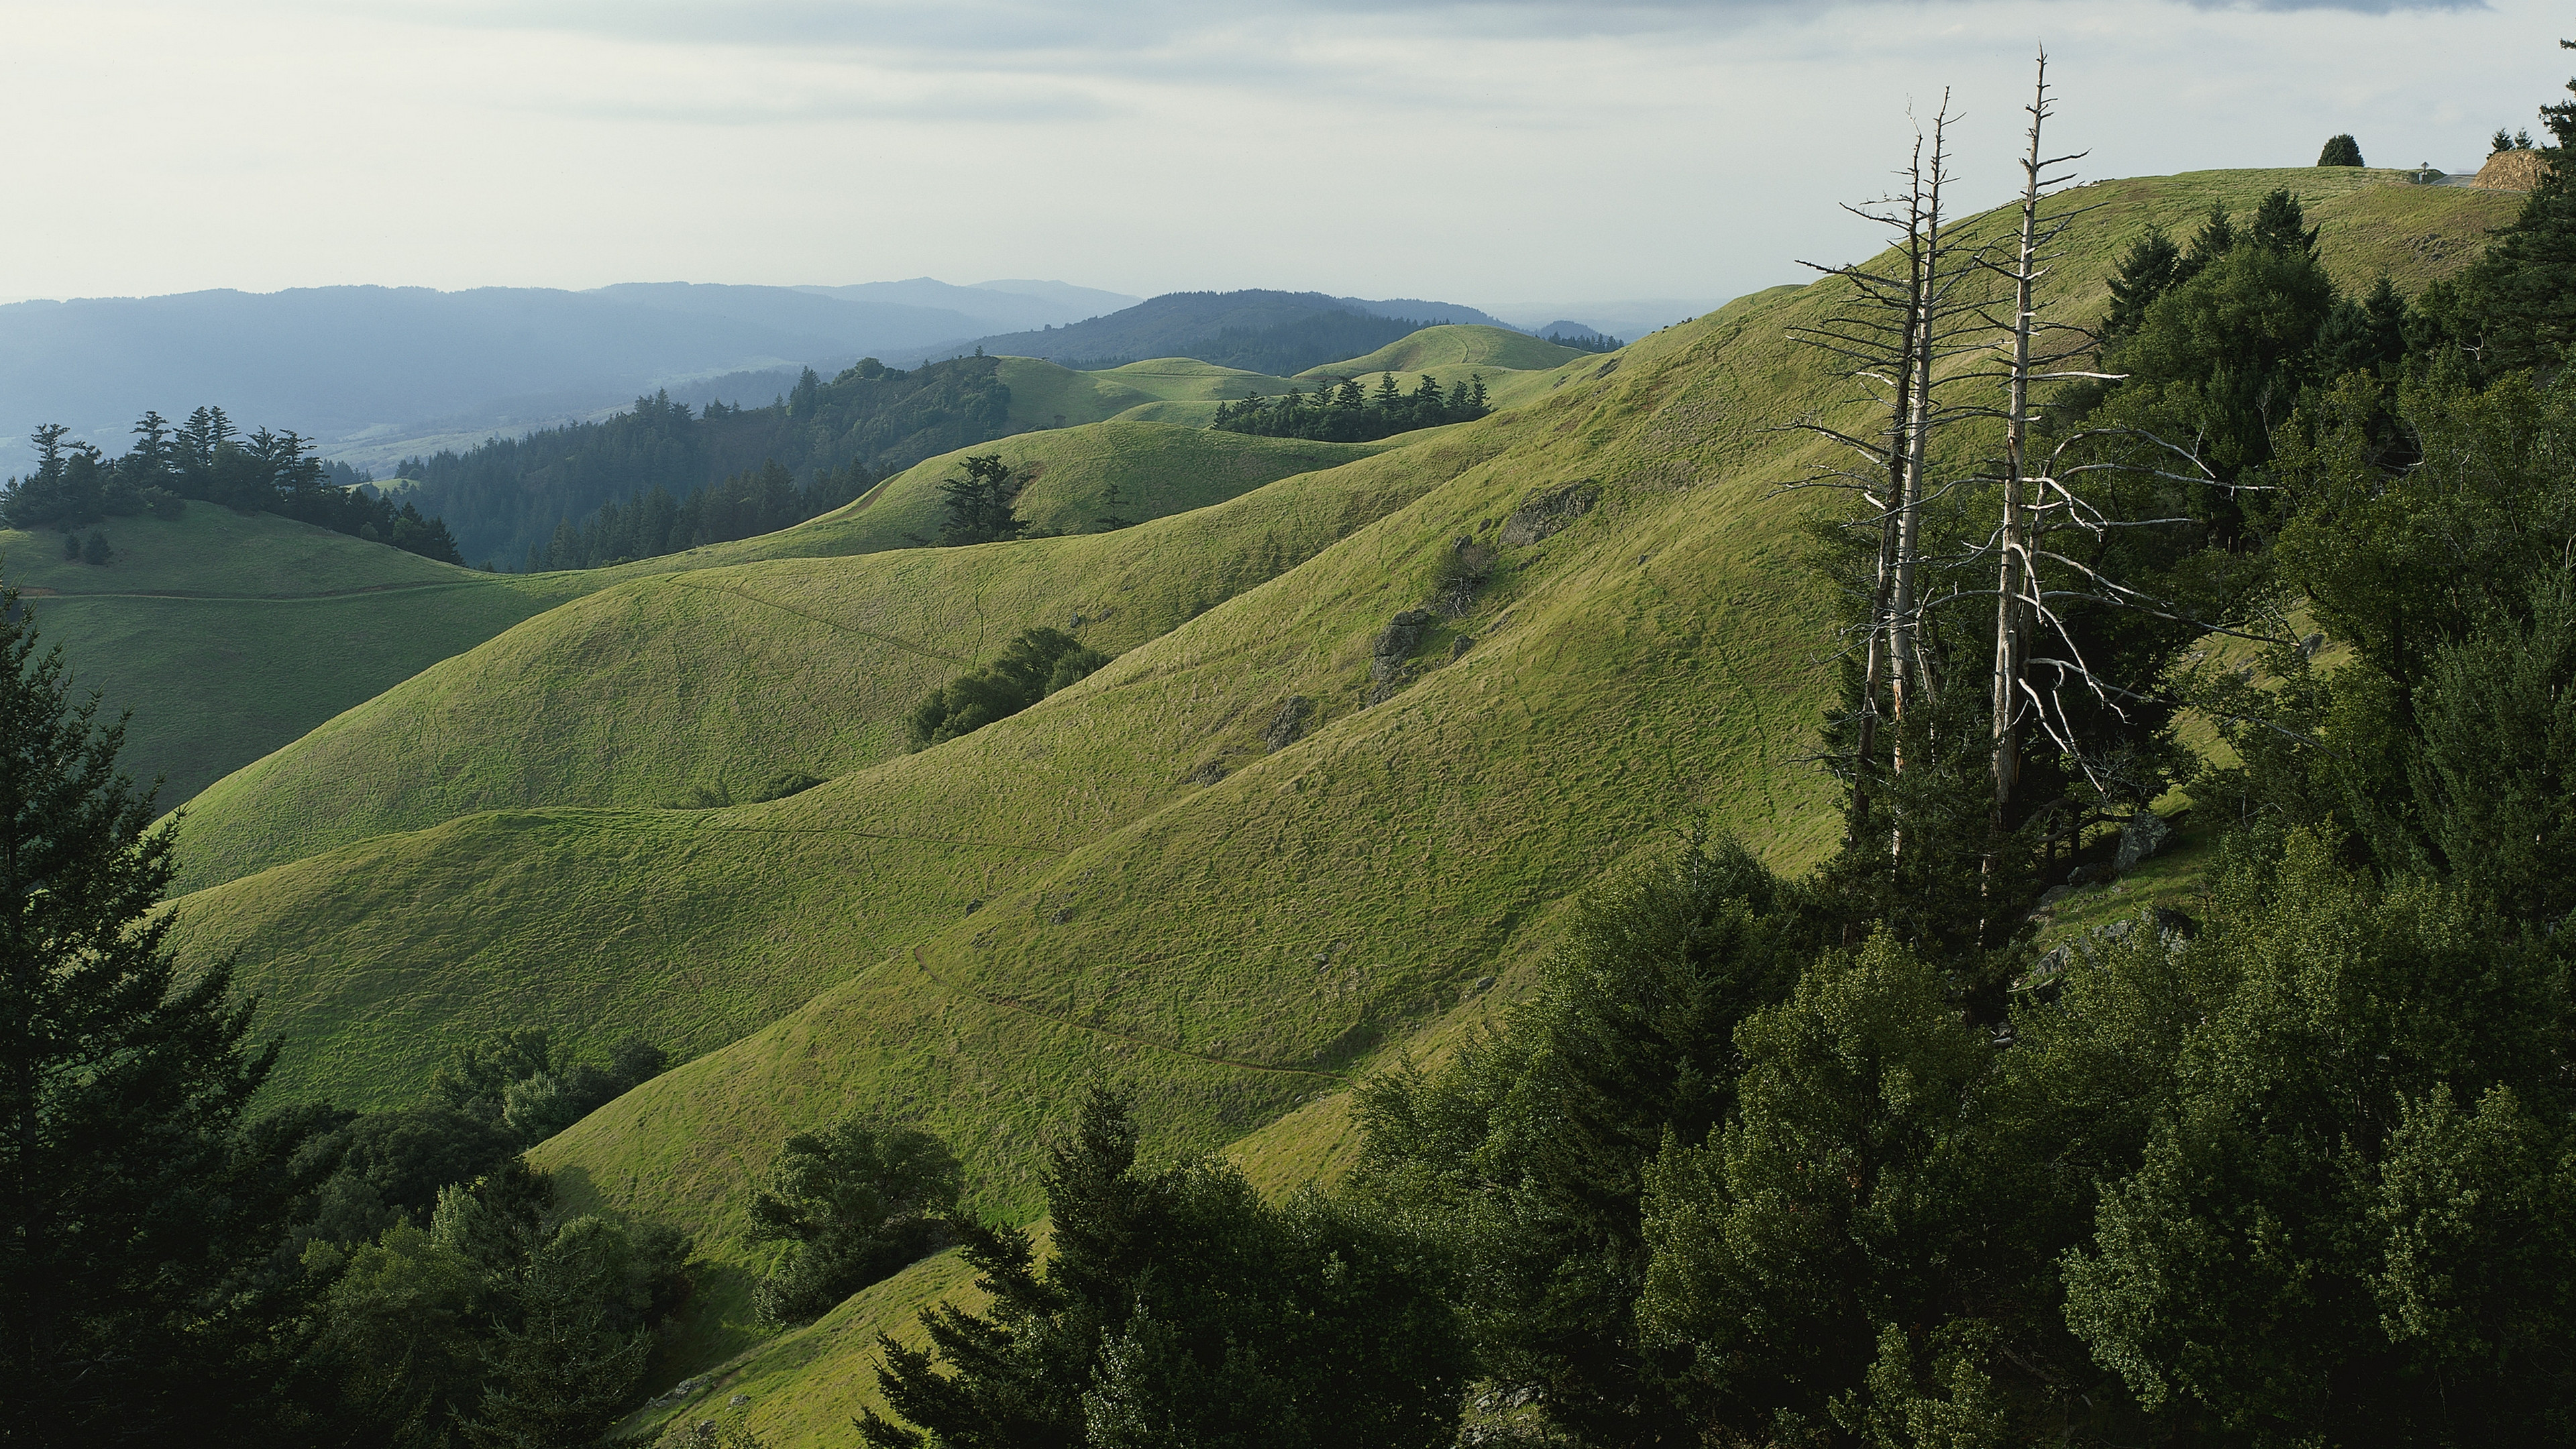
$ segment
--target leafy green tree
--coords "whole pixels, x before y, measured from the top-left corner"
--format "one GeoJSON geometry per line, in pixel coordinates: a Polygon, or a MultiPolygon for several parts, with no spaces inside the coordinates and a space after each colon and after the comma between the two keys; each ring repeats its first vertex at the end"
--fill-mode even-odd
{"type": "Polygon", "coordinates": [[[810,1322],[847,1297],[946,1244],[944,1220],[955,1208],[962,1177],[955,1158],[937,1137],[852,1113],[819,1132],[790,1136],[750,1206],[754,1239],[792,1243],[789,1257],[760,1288],[755,1303],[765,1319],[792,1325],[810,1322]]]}
{"type": "Polygon", "coordinates": [[[943,480],[939,486],[947,516],[937,540],[943,546],[970,545],[1018,538],[1027,530],[1027,522],[1016,515],[1013,505],[1025,481],[996,454],[970,456],[964,460],[964,475],[943,480]]]}
{"type": "Polygon", "coordinates": [[[2576,167],[2568,160],[2576,147],[2576,100],[2542,107],[2540,114],[2556,142],[2541,178],[2513,223],[2462,273],[2428,288],[2422,303],[2439,341],[2461,350],[2484,373],[2558,365],[2576,338],[2576,167]]]}
{"type": "Polygon", "coordinates": [[[512,1285],[516,1323],[501,1325],[486,1352],[483,1395],[464,1425],[464,1439],[476,1449],[590,1449],[629,1406],[652,1349],[650,1329],[632,1322],[638,1269],[634,1245],[622,1227],[600,1216],[584,1215],[567,1220],[532,1246],[512,1285]]]}
{"type": "Polygon", "coordinates": [[[82,551],[82,558],[85,563],[95,566],[105,566],[111,562],[114,552],[102,533],[92,532],[82,551]]]}
{"type": "Polygon", "coordinates": [[[2316,164],[2320,167],[2358,167],[2366,165],[2354,136],[2347,133],[2332,137],[2324,144],[2316,164]]]}
{"type": "Polygon", "coordinates": [[[1051,1147],[1043,1181],[1053,1226],[1054,1255],[1042,1274],[1025,1233],[960,1222],[966,1253],[995,1302],[986,1316],[942,1305],[923,1314],[931,1349],[917,1352],[884,1337],[880,1382],[900,1422],[869,1413],[859,1424],[865,1442],[888,1449],[934,1442],[948,1449],[1229,1446],[1435,1446],[1452,1442],[1467,1361],[1427,1245],[1366,1215],[1311,1198],[1273,1209],[1231,1170],[1209,1163],[1154,1171],[1137,1166],[1137,1133],[1121,1102],[1097,1088],[1086,1094],[1071,1133],[1051,1147]]]}
{"type": "Polygon", "coordinates": [[[2111,301],[2100,331],[2106,343],[2134,333],[2143,322],[2147,307],[2173,285],[2182,259],[2181,249],[2159,228],[2152,228],[2125,248],[2109,281],[2111,301]]]}
{"type": "Polygon", "coordinates": [[[182,974],[167,940],[172,918],[156,910],[173,872],[173,836],[149,796],[116,769],[123,723],[99,723],[96,699],[74,702],[59,650],[43,654],[17,591],[0,587],[0,1370],[10,1381],[9,1435],[45,1445],[254,1436],[283,1413],[276,1404],[296,1342],[294,1291],[264,1270],[285,1243],[295,1181],[285,1168],[313,1122],[293,1115],[264,1125],[246,1117],[279,1048],[250,1046],[252,1004],[233,997],[228,962],[182,974]]]}
{"type": "Polygon", "coordinates": [[[1365,1145],[1360,1182],[1370,1199],[1446,1238],[1459,1263],[1460,1311],[1487,1374],[1503,1387],[1539,1394],[1552,1420],[1591,1443],[1647,1442],[1685,1432],[1672,1357],[1653,1353],[1638,1339],[1636,1304],[1647,1278],[1646,1171],[1668,1138],[1699,1142],[1730,1114],[1742,1065],[1735,1030],[1750,1014],[1785,997],[1802,961],[1817,949],[1827,925],[1736,842],[1691,845],[1676,861],[1586,901],[1566,947],[1548,962],[1544,983],[1499,1037],[1467,1043],[1437,1077],[1406,1069],[1370,1080],[1359,1094],[1365,1145]]]}
{"type": "Polygon", "coordinates": [[[433,1075],[432,1090],[455,1110],[504,1126],[522,1145],[534,1145],[569,1126],[607,1102],[660,1073],[667,1061],[660,1049],[629,1035],[613,1046],[608,1067],[573,1061],[544,1028],[513,1028],[491,1033],[461,1049],[433,1075]]]}
{"type": "Polygon", "coordinates": [[[2242,1442],[2498,1443],[2555,1440],[2569,1433],[2576,1372],[2563,1347],[2576,1339],[2576,1241],[2559,1206],[2576,1187],[2568,1124],[2566,963],[2556,943],[2527,935],[2448,887],[2402,878],[2383,885],[2340,864],[2332,841],[2300,833],[2272,866],[2253,861],[2229,874],[2191,951],[2197,978],[2169,1087],[2139,1165],[2103,1191],[2092,1241],[2065,1261],[2066,1320],[2147,1409],[2242,1442]]]}

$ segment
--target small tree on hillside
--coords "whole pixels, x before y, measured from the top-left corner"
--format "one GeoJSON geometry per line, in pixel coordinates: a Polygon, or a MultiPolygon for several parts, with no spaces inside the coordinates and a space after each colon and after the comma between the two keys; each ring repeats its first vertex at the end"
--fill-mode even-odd
{"type": "Polygon", "coordinates": [[[756,1302],[764,1317],[789,1325],[808,1323],[851,1295],[945,1244],[944,1218],[954,1210],[962,1181],[959,1165],[944,1143],[928,1132],[890,1126],[854,1112],[821,1132],[791,1135],[771,1169],[767,1186],[754,1193],[750,1214],[755,1238],[793,1243],[791,1255],[759,1289],[756,1302]]]}
{"type": "Polygon", "coordinates": [[[941,546],[960,546],[1019,538],[1029,525],[1014,512],[1014,502],[1025,481],[996,454],[970,456],[964,461],[965,475],[944,480],[939,485],[947,515],[938,539],[941,546]]]}
{"type": "Polygon", "coordinates": [[[2365,165],[2360,149],[2355,138],[2348,133],[2334,136],[2325,143],[2316,164],[2320,167],[2360,167],[2365,165]]]}

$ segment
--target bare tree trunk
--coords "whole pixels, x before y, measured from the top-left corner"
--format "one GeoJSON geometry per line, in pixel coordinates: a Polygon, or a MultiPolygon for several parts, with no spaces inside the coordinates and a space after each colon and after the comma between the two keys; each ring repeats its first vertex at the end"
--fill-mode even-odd
{"type": "Polygon", "coordinates": [[[1992,822],[1998,833],[2006,827],[2020,767],[2018,727],[2029,544],[2024,496],[2031,379],[2035,284],[2038,276],[2039,206],[2042,186],[2042,132],[2049,110],[2044,49],[2039,56],[2027,155],[2016,267],[2012,357],[2007,382],[2007,441],[1992,690],[1992,822]]]}
{"type": "MultiPolygon", "coordinates": [[[[1891,757],[1891,772],[1903,774],[1902,726],[1918,695],[1929,701],[1931,684],[1921,645],[1917,575],[1921,551],[1921,519],[1932,418],[1931,396],[1942,284],[1941,189],[1946,173],[1946,134],[1948,95],[1945,90],[1941,112],[1936,114],[1929,173],[1917,162],[1914,191],[1916,227],[1913,262],[1913,308],[1906,365],[1908,397],[1904,428],[1904,452],[1897,491],[1897,532],[1893,590],[1888,618],[1892,659],[1891,700],[1900,735],[1891,757]]],[[[1892,848],[1901,851],[1901,835],[1892,848]]]]}

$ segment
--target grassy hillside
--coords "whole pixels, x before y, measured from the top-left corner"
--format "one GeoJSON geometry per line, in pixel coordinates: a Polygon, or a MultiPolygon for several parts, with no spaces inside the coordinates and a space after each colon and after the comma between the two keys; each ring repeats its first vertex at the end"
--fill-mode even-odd
{"type": "Polygon", "coordinates": [[[1122,383],[1109,373],[1082,372],[1039,359],[1004,357],[999,360],[998,376],[1009,389],[1008,426],[1014,432],[1080,425],[1108,420],[1141,403],[1152,401],[1154,396],[1122,383]]]}
{"type": "Polygon", "coordinates": [[[140,780],[165,777],[161,802],[175,806],[220,777],[434,663],[540,612],[565,595],[561,584],[480,574],[269,514],[243,514],[199,501],[174,520],[119,517],[101,527],[117,554],[106,567],[63,562],[60,535],[0,530],[0,575],[23,587],[47,644],[64,646],[81,686],[102,691],[107,711],[134,710],[123,763],[140,780]]]}
{"type": "Polygon", "coordinates": [[[1468,325],[1447,325],[1426,328],[1361,357],[1308,369],[1297,376],[1302,380],[1363,376],[1385,372],[1418,373],[1449,365],[1544,372],[1592,355],[1504,328],[1468,325]]]}
{"type": "MultiPolygon", "coordinates": [[[[1266,1182],[1330,1170],[1344,1121],[1333,1094],[1390,1047],[1422,1040],[1509,997],[1569,901],[1609,869],[1672,849],[1675,829],[1704,814],[1794,868],[1832,836],[1820,780],[1799,762],[1822,695],[1817,612],[1797,565],[1799,510],[1773,493],[1813,446],[1779,426],[1845,394],[1784,332],[1836,305],[1840,283],[1764,293],[1576,368],[1532,404],[1280,488],[1363,488],[1387,505],[1311,558],[1135,646],[1108,669],[1016,718],[922,754],[894,757],[773,805],[704,812],[545,810],[474,815],[285,865],[183,899],[180,936],[192,956],[232,949],[290,1040],[288,1087],[374,1102],[407,1095],[448,1044],[500,1023],[550,1025],[584,1041],[639,1029],[695,1058],[582,1122],[540,1152],[575,1194],[692,1224],[716,1260],[692,1351],[711,1364],[757,1337],[737,1316],[754,1258],[737,1237],[749,1181],[785,1134],[860,1105],[934,1127],[958,1146],[977,1207],[1022,1218],[1034,1211],[1033,1145],[1076,1081],[1104,1072],[1134,1087],[1148,1131],[1171,1151],[1246,1144],[1266,1182]],[[1428,601],[1433,567],[1460,536],[1486,536],[1530,497],[1584,480],[1601,488],[1599,505],[1550,539],[1510,550],[1483,593],[1421,637],[1393,696],[1370,704],[1372,645],[1393,614],[1428,601]],[[1266,736],[1290,699],[1308,702],[1304,734],[1275,751],[1266,736]]],[[[2275,184],[2305,190],[2338,276],[2364,285],[2386,256],[2474,242],[2496,208],[2473,192],[2445,210],[2423,192],[2305,169],[2108,183],[2066,202],[2108,204],[2059,274],[2067,306],[2096,309],[2111,256],[2149,219],[2182,230],[2218,195],[2243,208],[2275,184]]],[[[949,555],[1026,553],[1080,572],[1109,539],[1067,539],[949,555]]],[[[849,1361],[824,1353],[797,1380],[815,1393],[849,1361]]],[[[1177,527],[1171,518],[1161,568],[1196,569],[1177,527]]]]}
{"type": "Polygon", "coordinates": [[[786,560],[636,577],[556,609],[364,703],[204,792],[184,825],[185,889],[208,885],[387,832],[417,829],[475,811],[542,805],[651,807],[703,788],[741,795],[775,772],[844,775],[902,750],[902,716],[930,689],[995,653],[1023,627],[1068,627],[1102,650],[1124,651],[1299,563],[1352,528],[1412,496],[1377,473],[1346,469],[1289,478],[1220,504],[1183,510],[1304,465],[1365,457],[1387,446],[1315,444],[1124,424],[1033,436],[1027,444],[1047,467],[1029,496],[1057,514],[1094,506],[1105,479],[1124,478],[1121,506],[1182,515],[1112,533],[964,549],[907,549],[864,556],[786,560]]]}

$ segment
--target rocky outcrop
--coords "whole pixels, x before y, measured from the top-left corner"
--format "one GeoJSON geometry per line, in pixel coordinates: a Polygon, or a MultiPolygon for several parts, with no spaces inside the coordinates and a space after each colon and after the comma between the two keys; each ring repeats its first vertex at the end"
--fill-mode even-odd
{"type": "Polygon", "coordinates": [[[1558,488],[1532,494],[1506,519],[1500,534],[1500,542],[1507,547],[1525,546],[1544,540],[1590,511],[1599,501],[1601,490],[1597,482],[1588,479],[1558,488]]]}
{"type": "Polygon", "coordinates": [[[1262,738],[1269,752],[1275,752],[1286,747],[1300,737],[1313,713],[1312,701],[1303,696],[1294,696],[1283,701],[1264,730],[1262,738]]]}
{"type": "Polygon", "coordinates": [[[2493,153],[2482,166],[2470,184],[2478,188],[2523,192],[2536,190],[2551,164],[2545,154],[2537,150],[2512,149],[2493,153]]]}
{"type": "Polygon", "coordinates": [[[2126,874],[2136,866],[2159,852],[2171,841],[2174,831],[2167,822],[2150,810],[2139,810],[2122,828],[2112,870],[2114,874],[2126,874]]]}

